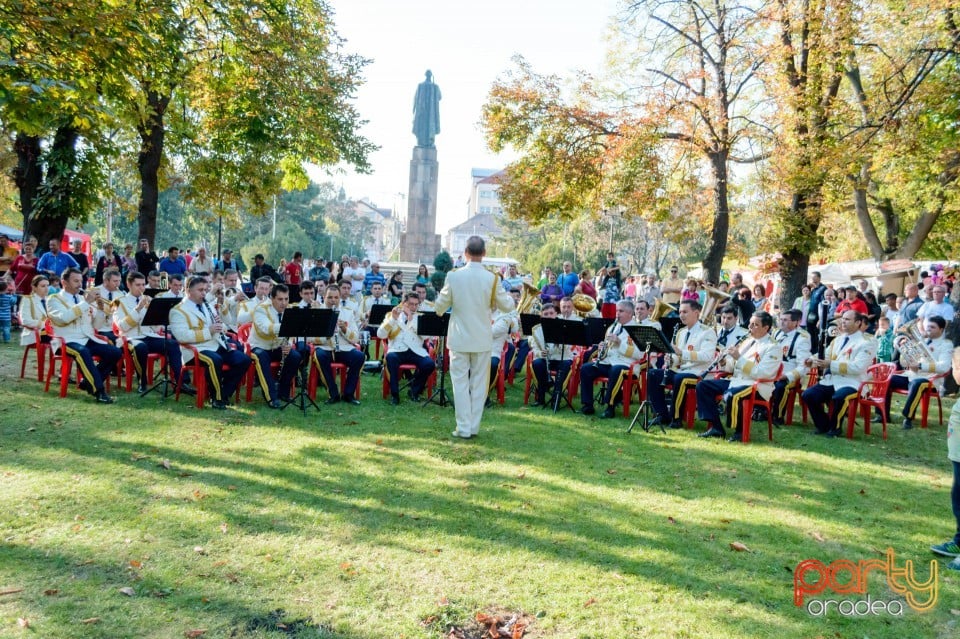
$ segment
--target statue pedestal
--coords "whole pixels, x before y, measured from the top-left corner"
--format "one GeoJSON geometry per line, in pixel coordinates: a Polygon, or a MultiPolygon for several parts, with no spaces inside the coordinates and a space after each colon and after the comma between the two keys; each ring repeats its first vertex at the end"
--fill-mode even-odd
{"type": "Polygon", "coordinates": [[[408,207],[406,231],[401,238],[400,249],[400,261],[432,264],[434,258],[440,251],[440,236],[436,232],[436,214],[438,175],[437,148],[416,146],[413,151],[410,167],[410,177],[408,195],[408,207]]]}

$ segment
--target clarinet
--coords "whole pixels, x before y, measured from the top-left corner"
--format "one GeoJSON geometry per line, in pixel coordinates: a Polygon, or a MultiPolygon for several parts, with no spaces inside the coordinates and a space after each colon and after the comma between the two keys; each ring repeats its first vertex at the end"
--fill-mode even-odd
{"type": "MultiPolygon", "coordinates": [[[[203,303],[211,317],[214,323],[222,323],[219,315],[209,304],[205,299],[203,303]]],[[[216,338],[220,346],[226,350],[229,350],[229,346],[223,333],[217,333],[216,338]]]]}

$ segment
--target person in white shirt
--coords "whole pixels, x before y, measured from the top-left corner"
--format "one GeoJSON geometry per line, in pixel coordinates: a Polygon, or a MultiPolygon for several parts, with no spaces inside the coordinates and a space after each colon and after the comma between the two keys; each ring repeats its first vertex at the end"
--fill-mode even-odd
{"type": "Polygon", "coordinates": [[[748,330],[739,324],[738,317],[738,310],[736,306],[728,304],[720,308],[720,324],[717,328],[717,348],[721,350],[735,345],[750,335],[748,330]]]}
{"type": "Polygon", "coordinates": [[[270,292],[275,282],[273,279],[267,276],[263,276],[256,280],[254,289],[255,297],[248,299],[244,299],[238,302],[236,309],[236,323],[238,327],[244,324],[252,323],[253,319],[253,313],[257,306],[266,303],[269,299],[270,292]]]}
{"type": "Polygon", "coordinates": [[[587,363],[582,366],[580,376],[581,413],[585,415],[594,415],[593,383],[597,377],[606,377],[608,381],[602,400],[605,408],[601,418],[613,418],[615,413],[614,407],[619,401],[620,389],[634,362],[639,361],[643,354],[634,344],[623,327],[636,325],[634,318],[635,309],[632,302],[622,299],[617,305],[617,316],[615,321],[608,329],[604,341],[598,349],[596,360],[587,363]]]}
{"type": "Polygon", "coordinates": [[[802,399],[807,406],[815,426],[815,434],[833,437],[841,435],[840,422],[845,416],[850,398],[856,395],[860,385],[867,377],[867,369],[873,362],[877,349],[876,340],[864,336],[863,330],[866,325],[866,317],[857,311],[849,310],[842,314],[840,322],[841,333],[830,344],[823,359],[814,356],[810,358],[811,365],[824,370],[825,374],[818,383],[803,392],[802,399]]]}
{"type": "Polygon", "coordinates": [[[262,390],[270,408],[279,409],[283,402],[289,402],[293,379],[297,373],[306,351],[306,346],[302,342],[294,346],[288,338],[278,336],[283,315],[289,304],[289,287],[283,284],[275,284],[270,293],[270,302],[260,305],[254,310],[249,342],[255,368],[262,390]],[[272,362],[282,362],[277,380],[271,373],[272,362]]]}
{"type": "Polygon", "coordinates": [[[113,314],[116,307],[116,303],[123,295],[120,286],[121,277],[118,269],[113,266],[104,270],[102,274],[102,285],[93,288],[100,295],[94,304],[94,312],[92,320],[94,331],[112,344],[116,345],[117,338],[113,331],[113,314]]]}
{"type": "Polygon", "coordinates": [[[196,256],[192,260],[187,269],[188,275],[211,275],[215,270],[212,258],[207,255],[207,249],[202,246],[198,248],[196,256]]]}
{"type": "MultiPolygon", "coordinates": [[[[697,407],[700,416],[710,427],[698,436],[705,438],[715,437],[722,438],[727,434],[721,423],[716,397],[722,395],[724,402],[727,428],[734,427],[734,433],[727,441],[742,441],[742,432],[744,403],[750,395],[757,380],[769,379],[776,374],[782,360],[780,346],[769,336],[774,320],[766,311],[756,311],[751,317],[748,324],[750,338],[738,345],[724,348],[723,369],[733,374],[730,378],[705,379],[699,382],[696,387],[697,407]]],[[[757,392],[766,400],[772,395],[773,383],[765,382],[758,385],[757,392]]]]}
{"type": "Polygon", "coordinates": [[[790,390],[799,390],[808,374],[811,351],[811,342],[809,334],[802,327],[803,313],[801,309],[791,309],[781,313],[779,317],[780,331],[773,337],[780,346],[782,353],[783,369],[781,378],[775,382],[771,400],[772,412],[771,418],[774,425],[783,425],[787,407],[786,402],[790,390]]]}
{"type": "Polygon", "coordinates": [[[896,390],[909,390],[902,412],[903,420],[902,425],[903,429],[911,429],[913,425],[912,421],[920,404],[923,394],[933,383],[930,378],[947,373],[951,367],[953,344],[943,336],[947,321],[939,316],[932,316],[924,320],[923,333],[926,337],[923,346],[923,351],[927,354],[917,362],[911,362],[906,370],[892,376],[886,397],[885,409],[889,415],[892,394],[896,390]]]}
{"type": "MultiPolygon", "coordinates": [[[[554,392],[561,393],[568,380],[574,355],[572,348],[559,344],[548,343],[545,338],[542,324],[538,324],[533,327],[532,333],[529,339],[531,351],[533,351],[532,370],[536,380],[536,390],[534,406],[545,406],[546,393],[549,388],[550,382],[549,370],[555,371],[554,384],[554,392]]],[[[549,320],[557,318],[557,308],[551,302],[542,306],[540,318],[549,320]]]]}
{"type": "Polygon", "coordinates": [[[74,359],[82,373],[83,379],[80,384],[80,388],[93,395],[98,403],[110,404],[114,402],[113,398],[106,394],[104,381],[113,371],[122,354],[120,350],[95,333],[92,323],[93,304],[98,296],[94,290],[85,291],[84,296],[80,296],[83,277],[79,269],[70,267],[65,269],[61,277],[62,289],[60,293],[50,297],[47,302],[47,312],[58,338],[61,339],[68,355],[74,359]],[[94,363],[93,356],[99,357],[99,363],[94,363]]]}
{"type": "Polygon", "coordinates": [[[920,321],[921,331],[926,327],[922,321],[935,316],[943,318],[948,324],[954,318],[954,308],[950,302],[945,301],[946,287],[940,283],[932,287],[931,291],[932,299],[923,303],[917,311],[916,316],[920,321]]]}
{"type": "Polygon", "coordinates": [[[355,316],[350,310],[341,306],[340,291],[337,287],[332,286],[326,289],[325,307],[339,312],[336,329],[330,338],[315,338],[311,341],[318,345],[314,350],[314,361],[321,375],[322,380],[330,395],[327,404],[335,404],[341,401],[354,405],[361,405],[356,395],[359,378],[365,359],[363,353],[353,346],[359,338],[355,316]],[[342,397],[332,370],[331,363],[341,363],[347,366],[347,374],[342,397]]]}
{"type": "MultiPolygon", "coordinates": [[[[362,292],[363,282],[366,275],[366,271],[359,263],[357,257],[354,256],[350,258],[348,267],[344,269],[342,281],[351,283],[350,297],[358,296],[362,292]]],[[[342,297],[343,291],[340,292],[342,297]]]]}
{"type": "Polygon", "coordinates": [[[183,297],[184,276],[179,274],[169,275],[168,282],[169,289],[165,291],[157,296],[159,298],[176,298],[178,299],[183,297]]]}
{"type": "Polygon", "coordinates": [[[380,325],[377,331],[377,338],[390,340],[385,360],[387,377],[390,388],[392,405],[399,405],[400,365],[409,364],[416,366],[416,371],[408,389],[408,398],[414,402],[420,402],[422,393],[428,379],[435,369],[435,363],[429,356],[424,343],[424,337],[417,334],[418,318],[417,312],[420,300],[416,293],[405,293],[403,303],[393,308],[380,325]]]}
{"type": "Polygon", "coordinates": [[[451,436],[464,438],[478,435],[489,383],[489,359],[491,335],[490,312],[496,309],[505,312],[514,309],[514,303],[508,292],[500,285],[500,277],[484,268],[482,262],[485,252],[485,241],[480,236],[472,236],[467,240],[466,249],[467,265],[448,274],[444,285],[435,303],[435,313],[442,315],[451,309],[447,343],[450,350],[450,371],[454,394],[457,425],[451,436]]]}

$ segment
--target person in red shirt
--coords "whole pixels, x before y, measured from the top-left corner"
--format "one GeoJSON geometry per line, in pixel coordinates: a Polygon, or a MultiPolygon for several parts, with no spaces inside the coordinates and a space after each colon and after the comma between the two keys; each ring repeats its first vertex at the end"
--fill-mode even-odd
{"type": "Polygon", "coordinates": [[[845,311],[853,310],[865,316],[869,314],[867,305],[864,299],[860,297],[856,286],[850,285],[843,289],[845,292],[846,297],[838,303],[834,317],[841,317],[845,311]]]}
{"type": "Polygon", "coordinates": [[[297,251],[294,255],[292,261],[284,267],[284,277],[287,285],[297,285],[301,284],[303,276],[303,259],[302,252],[297,251]]]}
{"type": "Polygon", "coordinates": [[[26,241],[23,245],[23,252],[14,259],[10,269],[10,273],[13,277],[17,294],[23,295],[30,295],[32,291],[31,281],[37,273],[37,268],[38,258],[35,256],[33,244],[26,241]]]}

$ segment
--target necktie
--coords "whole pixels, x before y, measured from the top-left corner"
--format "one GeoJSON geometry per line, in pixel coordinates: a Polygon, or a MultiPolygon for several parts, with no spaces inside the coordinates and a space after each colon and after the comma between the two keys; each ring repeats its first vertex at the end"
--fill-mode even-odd
{"type": "Polygon", "coordinates": [[[841,352],[846,346],[849,340],[849,336],[845,337],[840,347],[841,352]]]}
{"type": "Polygon", "coordinates": [[[206,314],[203,307],[202,303],[197,303],[197,308],[198,308],[201,315],[205,318],[206,318],[206,314]]]}
{"type": "Polygon", "coordinates": [[[46,299],[44,298],[41,299],[41,304],[44,311],[45,314],[47,310],[46,299]]]}
{"type": "Polygon", "coordinates": [[[726,345],[727,338],[731,332],[727,329],[723,329],[718,339],[718,343],[722,346],[726,345]]]}
{"type": "Polygon", "coordinates": [[[112,291],[108,291],[108,301],[112,301],[112,291]]]}
{"type": "Polygon", "coordinates": [[[140,302],[140,297],[135,297],[135,300],[137,304],[138,306],[140,302]]]}
{"type": "Polygon", "coordinates": [[[692,329],[693,328],[688,328],[687,333],[686,331],[684,341],[684,345],[685,347],[688,343],[691,335],[692,329]]]}
{"type": "Polygon", "coordinates": [[[77,295],[75,293],[73,296],[74,303],[77,304],[79,303],[79,300],[77,295]]]}

